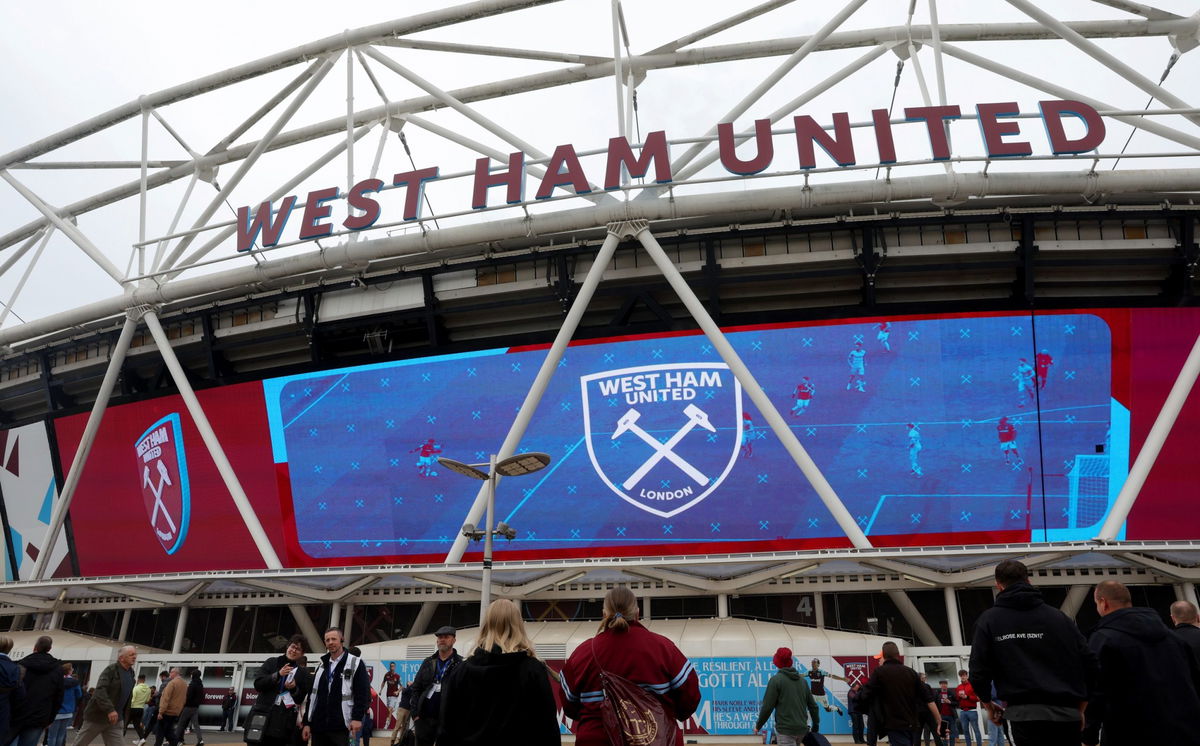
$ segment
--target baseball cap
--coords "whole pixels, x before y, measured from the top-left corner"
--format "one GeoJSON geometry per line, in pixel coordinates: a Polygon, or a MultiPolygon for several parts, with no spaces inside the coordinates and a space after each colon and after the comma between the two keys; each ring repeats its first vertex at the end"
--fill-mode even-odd
{"type": "Polygon", "coordinates": [[[436,630],[435,636],[444,636],[442,635],[456,636],[456,630],[453,626],[445,625],[436,630]]]}

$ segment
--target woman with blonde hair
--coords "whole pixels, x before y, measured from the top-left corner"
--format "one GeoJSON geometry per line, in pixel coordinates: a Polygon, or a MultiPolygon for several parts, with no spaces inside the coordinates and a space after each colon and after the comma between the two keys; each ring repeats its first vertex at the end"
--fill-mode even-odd
{"type": "MultiPolygon", "coordinates": [[[[563,668],[561,682],[565,700],[564,713],[575,721],[576,746],[609,746],[610,740],[603,723],[603,692],[600,673],[617,674],[659,697],[668,717],[676,721],[684,721],[694,713],[700,701],[698,677],[692,664],[670,640],[647,629],[638,621],[639,613],[636,595],[626,587],[619,586],[606,593],[598,634],[575,649],[563,668]]],[[[683,732],[679,729],[675,739],[677,746],[683,746],[683,732]]]]}
{"type": "Polygon", "coordinates": [[[486,611],[474,653],[451,671],[442,684],[440,728],[437,739],[438,746],[472,746],[486,744],[518,744],[536,746],[561,743],[556,704],[550,685],[551,671],[536,657],[534,645],[528,637],[518,606],[508,599],[500,599],[491,603],[486,611]]]}

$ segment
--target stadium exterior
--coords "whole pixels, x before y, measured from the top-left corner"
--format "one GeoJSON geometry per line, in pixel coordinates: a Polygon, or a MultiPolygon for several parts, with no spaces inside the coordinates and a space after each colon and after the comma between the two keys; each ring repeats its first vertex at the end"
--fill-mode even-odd
{"type": "MultiPolygon", "coordinates": [[[[496,440],[458,454],[445,442],[445,456],[501,459],[539,444],[596,484],[564,485],[536,516],[516,520],[517,540],[498,545],[489,593],[524,602],[529,620],[596,618],[599,600],[617,582],[631,586],[649,619],[743,619],[906,638],[911,654],[952,670],[970,642],[971,622],[990,603],[994,563],[1023,559],[1049,598],[1086,626],[1090,587],[1103,578],[1134,586],[1139,602],[1162,609],[1177,598],[1196,600],[1200,522],[1184,509],[1197,495],[1187,448],[1200,426],[1196,397],[1188,400],[1200,363],[1200,311],[1196,311],[1200,110],[1172,93],[1200,43],[1200,19],[1124,2],[1104,2],[1109,20],[1057,21],[1026,0],[1008,0],[1021,22],[915,23],[913,12],[869,28],[854,0],[805,35],[704,46],[706,40],[789,5],[771,1],[639,55],[629,51],[628,29],[620,3],[601,32],[608,55],[533,50],[459,41],[459,25],[534,15],[551,2],[477,2],[340,34],[149,95],[0,157],[0,173],[33,221],[10,220],[0,237],[0,275],[16,278],[6,316],[31,272],[56,271],[41,257],[51,238],[79,251],[114,282],[111,296],[0,328],[0,420],[7,582],[0,588],[0,614],[11,630],[70,630],[160,651],[151,661],[252,661],[297,630],[315,642],[322,625],[343,623],[357,642],[385,644],[445,623],[474,626],[483,587],[478,546],[456,532],[423,538],[432,549],[368,548],[368,540],[354,532],[321,534],[302,474],[320,464],[272,417],[298,420],[287,387],[366,374],[448,376],[447,360],[527,361],[520,386],[452,378],[437,415],[405,410],[412,388],[393,392],[399,415],[501,423],[496,440]],[[587,407],[590,378],[635,369],[569,366],[646,347],[637,369],[697,365],[679,345],[704,349],[710,375],[727,375],[741,416],[711,430],[729,465],[699,499],[671,509],[642,503],[601,446],[635,426],[586,410],[587,435],[560,444],[540,405],[570,410],[556,397],[564,376],[587,407]],[[1091,361],[1031,390],[1023,459],[996,449],[996,416],[961,417],[956,407],[988,406],[956,386],[988,374],[1010,410],[1026,390],[1005,345],[1056,339],[1050,325],[1095,329],[1090,348],[1064,338],[1061,347],[1091,361]],[[659,124],[643,113],[656,76],[748,70],[729,108],[659,124]],[[262,80],[279,82],[212,144],[189,142],[171,122],[176,110],[262,80]],[[616,124],[604,140],[538,132],[542,151],[515,133],[532,95],[544,96],[539,124],[567,107],[577,88],[592,98],[593,115],[616,124]],[[604,533],[619,509],[668,534],[696,504],[726,500],[726,531],[741,531],[724,550],[719,515],[704,513],[705,539],[623,541],[604,533]],[[518,76],[473,81],[456,90],[418,73],[432,59],[480,58],[529,64],[518,76]],[[132,179],[63,204],[34,175],[129,169],[132,179]],[[1054,420],[1057,386],[1104,414],[1059,467],[1050,457],[1075,411],[1054,420]],[[1090,88],[1029,71],[1032,58],[1076,55],[1124,87],[1090,88]],[[138,199],[138,220],[119,212],[119,239],[130,246],[127,270],[90,230],[112,206],[138,199]],[[948,454],[986,426],[990,469],[1017,486],[998,503],[982,466],[948,454]],[[74,161],[72,145],[141,121],[127,152],[74,161]],[[797,528],[760,535],[749,521],[756,493],[772,518],[795,507],[797,528]],[[345,64],[345,112],[308,100],[335,85],[337,64],[345,64]],[[812,426],[823,400],[845,402],[819,435],[841,439],[824,452],[812,426]],[[956,101],[944,81],[954,65],[984,77],[956,101]],[[866,406],[844,358],[868,348],[866,406]],[[810,345],[844,335],[831,362],[803,362],[810,345]],[[1124,57],[1107,50],[1117,40],[1144,42],[1158,57],[1124,57]],[[187,158],[152,160],[151,127],[187,158]],[[1019,339],[966,348],[972,326],[1019,339]],[[844,111],[820,96],[853,88],[862,108],[844,111]],[[525,528],[583,531],[557,548],[525,528]],[[460,384],[482,390],[482,411],[457,401],[460,384]],[[825,376],[815,394],[799,394],[807,367],[825,376]],[[912,407],[937,406],[944,414],[910,422],[912,407]],[[940,349],[918,355],[916,342],[939,333],[940,349]],[[412,95],[388,100],[385,89],[402,81],[412,95]],[[171,486],[183,512],[158,502],[171,486]],[[872,374],[911,354],[877,385],[872,374]],[[321,550],[363,538],[355,551],[321,550]],[[766,343],[776,362],[755,364],[766,343]]],[[[397,538],[426,518],[455,526],[484,524],[487,487],[436,473],[386,440],[418,488],[386,495],[397,538]],[[415,507],[435,477],[438,506],[415,507]]],[[[695,472],[677,438],[645,435],[654,454],[637,473],[695,472]]],[[[359,486],[349,467],[321,498],[349,517],[359,486]]],[[[663,502],[686,491],[665,479],[641,496],[663,502]]],[[[500,482],[497,501],[534,478],[500,482]]],[[[376,399],[346,399],[345,411],[368,409],[376,399]]],[[[420,446],[426,432],[405,432],[404,446],[420,446]]],[[[371,459],[372,441],[345,441],[371,459]]]]}

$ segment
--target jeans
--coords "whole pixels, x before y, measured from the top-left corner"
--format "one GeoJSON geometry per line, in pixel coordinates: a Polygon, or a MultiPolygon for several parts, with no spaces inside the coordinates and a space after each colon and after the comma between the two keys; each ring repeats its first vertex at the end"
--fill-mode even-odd
{"type": "Polygon", "coordinates": [[[196,738],[197,746],[204,744],[204,740],[198,719],[198,707],[184,707],[175,726],[175,743],[182,744],[188,727],[192,725],[196,738]]]}
{"type": "Polygon", "coordinates": [[[74,713],[67,715],[57,717],[49,727],[48,740],[49,746],[65,746],[67,728],[72,724],[74,713]]]}
{"type": "Polygon", "coordinates": [[[156,732],[157,736],[155,746],[162,746],[164,739],[171,746],[175,746],[178,742],[175,733],[175,728],[178,716],[164,714],[158,719],[156,732]]]}
{"type": "Polygon", "coordinates": [[[41,742],[41,738],[46,729],[43,725],[43,727],[37,727],[27,728],[16,732],[14,738],[11,743],[11,746],[38,746],[41,742]]]}
{"type": "Polygon", "coordinates": [[[991,746],[1004,746],[1006,741],[1004,733],[1004,724],[997,725],[989,720],[988,725],[990,741],[991,746]]]}
{"type": "Polygon", "coordinates": [[[982,746],[983,743],[979,726],[978,715],[978,710],[962,710],[959,714],[959,721],[964,740],[967,746],[971,746],[972,742],[971,737],[971,732],[973,729],[977,746],[982,746]]]}
{"type": "Polygon", "coordinates": [[[778,746],[801,746],[802,741],[795,736],[781,733],[776,734],[778,746]]]}
{"type": "Polygon", "coordinates": [[[227,730],[232,733],[234,729],[234,709],[230,708],[231,709],[223,709],[221,730],[227,730]]]}
{"type": "Polygon", "coordinates": [[[854,712],[850,714],[852,725],[852,734],[853,742],[858,744],[865,743],[864,734],[864,715],[859,712],[854,712]]]}

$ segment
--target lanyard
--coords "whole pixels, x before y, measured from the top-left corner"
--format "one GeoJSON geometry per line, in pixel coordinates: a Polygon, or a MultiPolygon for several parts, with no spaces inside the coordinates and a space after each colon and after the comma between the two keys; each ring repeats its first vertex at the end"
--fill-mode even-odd
{"type": "Polygon", "coordinates": [[[439,661],[435,663],[436,667],[435,682],[440,682],[444,675],[452,659],[448,658],[443,661],[439,661]]]}

